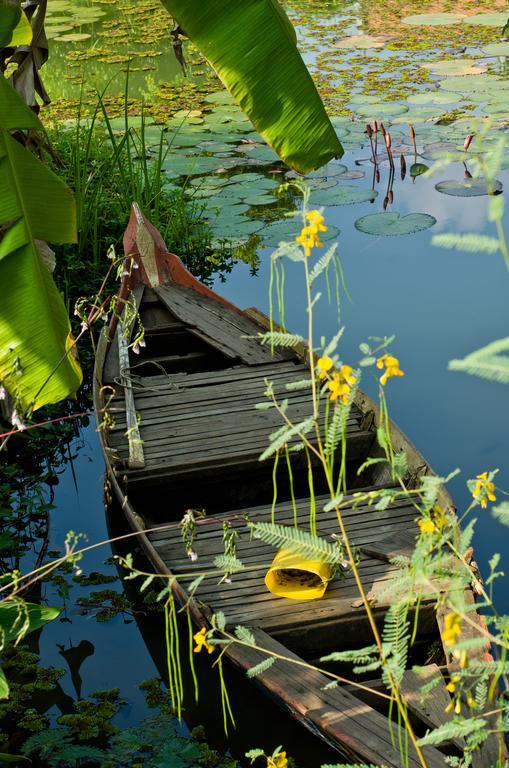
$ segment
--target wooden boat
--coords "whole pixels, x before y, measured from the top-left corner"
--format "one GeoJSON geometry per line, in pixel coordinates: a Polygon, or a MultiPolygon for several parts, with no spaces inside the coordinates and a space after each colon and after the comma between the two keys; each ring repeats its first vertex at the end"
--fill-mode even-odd
{"type": "MultiPolygon", "coordinates": [[[[236,554],[244,564],[270,564],[275,552],[262,542],[250,540],[245,520],[264,521],[272,519],[273,463],[258,461],[271,433],[281,425],[274,410],[257,411],[253,406],[262,400],[267,378],[271,380],[278,395],[285,391],[291,418],[299,420],[309,407],[302,390],[286,391],[286,384],[304,377],[308,366],[302,354],[290,349],[272,351],[258,342],[257,336],[267,328],[267,318],[255,309],[241,311],[194,278],[175,255],[168,252],[160,235],[134,203],[124,241],[126,267],[118,297],[118,315],[123,315],[122,333],[116,316],[99,343],[94,376],[94,400],[111,488],[156,573],[187,575],[212,569],[214,558],[223,553],[223,523],[227,520],[239,535],[236,554]],[[187,557],[178,523],[187,509],[207,509],[195,543],[197,562],[187,557]],[[139,322],[143,326],[146,345],[137,356],[128,346],[139,322]]],[[[259,647],[279,655],[278,661],[251,681],[303,725],[337,751],[340,758],[397,768],[401,763],[397,722],[388,727],[388,700],[375,695],[384,689],[379,679],[325,688],[330,681],[324,672],[294,664],[295,660],[315,660],[328,652],[359,647],[373,642],[364,607],[352,577],[330,584],[323,599],[312,602],[275,597],[264,587],[264,570],[237,572],[230,583],[212,576],[203,580],[197,595],[189,601],[184,579],[173,581],[174,596],[181,605],[188,603],[195,626],[208,628],[212,613],[223,611],[228,627],[248,626],[259,647]]],[[[360,571],[378,621],[382,619],[389,605],[376,595],[395,569],[391,557],[412,552],[417,530],[414,507],[406,500],[397,500],[379,511],[366,502],[356,507],[354,494],[360,487],[377,490],[393,483],[383,463],[374,464],[358,478],[355,471],[368,456],[377,456],[378,407],[367,395],[359,393],[348,420],[346,449],[351,507],[343,511],[350,538],[361,552],[360,571]]],[[[426,664],[424,673],[405,672],[402,688],[417,735],[446,721],[450,698],[443,684],[434,688],[432,697],[421,701],[422,681],[449,674],[455,663],[447,649],[442,647],[440,627],[444,614],[424,598],[419,613],[418,634],[409,663],[426,664]]],[[[393,446],[407,453],[410,479],[431,473],[428,463],[394,424],[390,424],[393,446]]],[[[309,502],[306,472],[296,452],[293,471],[298,523],[308,525],[309,502]]],[[[246,671],[267,657],[262,651],[232,643],[224,654],[235,668],[246,671]]],[[[294,510],[281,472],[280,495],[274,510],[276,522],[294,524],[294,510]]],[[[463,745],[459,741],[440,750],[429,746],[423,749],[429,767],[445,766],[445,754],[458,754],[463,745]]],[[[474,758],[474,766],[495,766],[498,757],[496,740],[489,740],[474,758]]],[[[329,535],[338,528],[335,512],[319,512],[318,534],[329,535]]],[[[422,764],[410,744],[407,764],[413,768],[422,764]]],[[[318,487],[318,510],[330,498],[318,487]]],[[[453,504],[444,490],[440,502],[445,509],[453,504]]],[[[351,678],[351,670],[339,665],[334,670],[351,678]]],[[[466,600],[474,604],[474,592],[467,589],[466,600]]]]}

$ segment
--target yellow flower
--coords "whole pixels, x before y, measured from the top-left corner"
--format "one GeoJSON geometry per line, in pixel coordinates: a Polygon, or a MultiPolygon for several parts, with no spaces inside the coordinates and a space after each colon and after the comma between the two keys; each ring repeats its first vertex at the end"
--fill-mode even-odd
{"type": "Polygon", "coordinates": [[[420,518],[416,520],[421,532],[422,533],[433,533],[436,527],[434,522],[430,519],[426,518],[420,518]]]}
{"type": "Polygon", "coordinates": [[[444,623],[444,630],[442,634],[442,639],[445,645],[449,647],[455,646],[461,634],[461,616],[455,612],[451,612],[445,616],[444,623]]]}
{"type": "Polygon", "coordinates": [[[330,400],[333,401],[340,398],[344,404],[348,404],[348,398],[352,387],[356,382],[356,378],[353,374],[353,370],[351,366],[347,365],[343,365],[340,370],[333,373],[332,380],[329,380],[328,385],[329,390],[331,391],[330,400]]]}
{"type": "Polygon", "coordinates": [[[385,367],[385,371],[379,380],[384,387],[389,377],[400,376],[405,376],[404,372],[399,368],[399,360],[391,355],[385,354],[377,360],[376,364],[377,368],[381,369],[385,367]]]}
{"type": "Polygon", "coordinates": [[[309,257],[309,256],[313,247],[320,247],[324,244],[319,240],[319,232],[328,230],[324,223],[324,218],[318,211],[314,210],[306,213],[305,215],[308,225],[303,227],[299,236],[294,239],[303,247],[306,256],[309,257]]]}
{"type": "Polygon", "coordinates": [[[267,768],[288,768],[288,760],[286,756],[286,751],[282,751],[271,757],[267,757],[267,768]]]}
{"type": "Polygon", "coordinates": [[[330,357],[324,356],[326,357],[320,357],[317,362],[317,367],[319,370],[319,378],[322,379],[326,376],[328,371],[332,368],[333,362],[330,357]]]}
{"type": "Polygon", "coordinates": [[[446,688],[448,692],[454,693],[456,686],[460,679],[460,675],[453,675],[451,678],[450,682],[447,684],[446,688]]]}
{"type": "Polygon", "coordinates": [[[207,648],[206,649],[210,655],[215,649],[213,645],[207,642],[206,635],[207,637],[207,631],[204,627],[200,631],[194,634],[193,638],[196,644],[194,649],[194,653],[199,653],[203,648],[207,648]]]}
{"type": "Polygon", "coordinates": [[[495,490],[495,484],[488,479],[488,472],[484,472],[476,476],[476,483],[472,494],[474,499],[479,499],[481,508],[486,508],[488,504],[488,501],[496,501],[495,490]]]}
{"type": "Polygon", "coordinates": [[[309,223],[309,228],[316,234],[320,231],[327,231],[327,227],[324,223],[324,217],[318,210],[313,210],[306,213],[306,217],[309,223]]]}

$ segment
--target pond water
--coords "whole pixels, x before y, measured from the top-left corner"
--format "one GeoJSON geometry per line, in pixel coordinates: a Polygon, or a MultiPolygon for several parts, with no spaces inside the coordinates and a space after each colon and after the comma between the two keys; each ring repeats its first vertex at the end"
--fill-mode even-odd
{"type": "MultiPolygon", "coordinates": [[[[361,356],[358,345],[372,336],[397,335],[392,347],[406,375],[388,386],[391,415],[441,475],[461,467],[450,488],[460,511],[470,503],[466,480],[483,471],[500,468],[497,485],[508,489],[509,415],[506,387],[448,370],[448,362],[507,335],[509,278],[501,254],[465,253],[431,246],[432,235],[446,232],[496,234],[488,216],[488,195],[479,195],[459,160],[434,174],[415,174],[443,153],[463,146],[464,138],[492,118],[483,149],[505,134],[509,89],[506,61],[509,45],[500,36],[506,17],[503,2],[373,2],[288,3],[303,55],[310,66],[346,151],[344,157],[308,178],[313,206],[323,208],[331,239],[337,240],[349,296],[342,301],[343,359],[354,364],[361,356]],[[374,219],[358,219],[383,212],[424,215],[410,234],[365,234],[374,219]],[[393,176],[384,151],[375,170],[364,126],[373,119],[382,120],[392,136],[396,168],[393,176]],[[457,194],[444,194],[435,185],[452,179],[457,194]],[[418,155],[414,155],[408,124],[415,128],[418,155]],[[401,173],[400,154],[406,156],[406,174],[401,173]]],[[[85,73],[87,89],[108,87],[109,109],[120,109],[128,61],[131,122],[135,126],[143,98],[154,121],[148,130],[149,142],[169,141],[172,146],[164,167],[172,184],[186,184],[191,197],[201,200],[218,243],[244,246],[243,257],[216,290],[239,305],[268,310],[269,256],[275,243],[295,236],[299,223],[283,217],[295,207],[295,195],[278,191],[280,184],[292,177],[233,104],[195,50],[187,49],[189,77],[186,81],[170,48],[168,18],[159,9],[156,23],[149,23],[159,3],[124,0],[117,3],[50,0],[51,60],[45,82],[55,101],[48,114],[51,120],[71,114],[85,73]],[[178,111],[187,103],[196,110],[190,115],[178,111]]],[[[127,722],[139,721],[146,708],[137,683],[158,673],[135,622],[124,614],[102,625],[71,610],[71,622],[45,628],[39,643],[44,664],[62,666],[61,644],[92,642],[95,652],[82,663],[83,696],[100,687],[119,687],[128,704],[119,715],[127,722]]],[[[106,535],[102,496],[102,463],[93,426],[86,428],[76,460],[60,476],[51,531],[54,547],[60,546],[68,529],[82,531],[94,542],[106,535]]],[[[474,547],[482,572],[494,551],[501,552],[503,564],[509,555],[509,536],[488,510],[479,511],[474,547]]],[[[286,269],[286,323],[294,332],[304,332],[303,285],[298,264],[286,269]]],[[[317,337],[336,331],[336,317],[324,298],[316,307],[317,337]]],[[[84,562],[84,570],[103,570],[105,552],[98,550],[84,562]]],[[[499,610],[509,611],[506,579],[496,582],[499,610]]],[[[377,380],[371,369],[365,370],[362,388],[376,396],[377,380]]],[[[504,189],[509,182],[509,172],[503,168],[497,176],[504,189]]],[[[61,683],[75,697],[69,674],[61,683]]],[[[468,154],[476,152],[477,135],[468,154]]],[[[502,164],[509,167],[509,153],[502,164]]]]}

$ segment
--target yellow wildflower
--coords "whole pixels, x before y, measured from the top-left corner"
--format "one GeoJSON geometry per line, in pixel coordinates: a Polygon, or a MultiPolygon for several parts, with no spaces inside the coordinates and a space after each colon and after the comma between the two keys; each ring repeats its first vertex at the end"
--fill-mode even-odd
{"type": "Polygon", "coordinates": [[[477,704],[470,692],[467,692],[466,697],[466,701],[468,706],[472,709],[476,708],[477,704]]]}
{"type": "Polygon", "coordinates": [[[447,684],[446,689],[453,694],[456,689],[456,685],[459,681],[461,676],[457,675],[453,675],[451,678],[450,682],[447,684]]]}
{"type": "Polygon", "coordinates": [[[445,645],[449,647],[455,646],[461,634],[461,616],[455,612],[451,612],[445,616],[444,623],[444,630],[442,634],[442,639],[445,645]]]}
{"type": "Polygon", "coordinates": [[[204,627],[200,631],[194,634],[193,638],[196,644],[194,649],[194,653],[199,653],[205,647],[210,655],[215,649],[213,645],[207,642],[207,631],[204,627]]]}
{"type": "Polygon", "coordinates": [[[286,752],[284,750],[283,752],[279,752],[271,757],[267,757],[267,768],[288,768],[288,760],[286,756],[286,752]]]}
{"type": "Polygon", "coordinates": [[[405,376],[404,372],[399,368],[399,360],[393,356],[388,354],[385,354],[377,360],[376,364],[377,368],[381,369],[385,367],[385,371],[379,380],[384,387],[389,377],[400,376],[405,376]]]}
{"type": "Polygon", "coordinates": [[[333,366],[333,362],[330,357],[324,356],[326,357],[320,357],[317,362],[317,367],[319,371],[319,378],[322,379],[326,377],[327,373],[333,366]]]}
{"type": "Polygon", "coordinates": [[[356,382],[356,378],[353,374],[353,370],[351,366],[347,365],[343,365],[340,370],[334,372],[332,378],[328,383],[329,390],[331,391],[330,399],[333,401],[340,398],[344,404],[348,404],[348,398],[352,387],[356,382]]]}
{"type": "Polygon", "coordinates": [[[421,532],[422,533],[433,533],[436,527],[434,522],[428,518],[420,518],[416,520],[421,532]]]}
{"type": "Polygon", "coordinates": [[[296,241],[303,247],[306,256],[309,257],[309,256],[313,247],[320,247],[324,244],[319,240],[319,232],[328,230],[324,223],[324,218],[318,211],[314,210],[306,213],[305,216],[308,224],[302,228],[300,235],[296,237],[296,241]]]}
{"type": "Polygon", "coordinates": [[[433,509],[432,514],[433,520],[435,525],[439,530],[443,530],[446,525],[448,521],[447,516],[444,511],[440,505],[436,504],[433,509]]]}
{"type": "Polygon", "coordinates": [[[309,223],[309,228],[316,234],[321,231],[327,231],[327,227],[324,223],[324,217],[318,210],[313,210],[306,213],[306,217],[309,223]]]}
{"type": "Polygon", "coordinates": [[[474,499],[479,499],[481,508],[486,508],[488,504],[488,501],[496,501],[495,490],[495,484],[488,479],[489,477],[487,472],[484,472],[476,476],[476,483],[472,494],[474,499]]]}

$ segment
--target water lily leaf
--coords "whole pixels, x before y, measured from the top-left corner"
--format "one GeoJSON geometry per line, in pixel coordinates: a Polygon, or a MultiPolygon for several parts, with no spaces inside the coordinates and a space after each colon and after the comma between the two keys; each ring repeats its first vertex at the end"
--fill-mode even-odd
{"type": "Polygon", "coordinates": [[[472,92],[478,91],[485,92],[489,90],[508,89],[509,83],[499,78],[486,74],[482,75],[467,75],[447,78],[439,82],[440,88],[447,91],[457,92],[468,96],[472,92]]]}
{"type": "Polygon", "coordinates": [[[434,161],[444,157],[445,156],[452,153],[457,153],[459,150],[457,145],[451,142],[443,142],[440,141],[434,142],[425,145],[421,155],[425,159],[434,161]]]}
{"type": "Polygon", "coordinates": [[[378,236],[386,236],[407,235],[426,230],[435,224],[436,220],[433,216],[423,213],[412,213],[402,216],[397,212],[381,212],[366,215],[360,218],[355,222],[355,228],[363,233],[378,236]]]}
{"type": "Polygon", "coordinates": [[[464,15],[452,13],[436,13],[432,14],[421,14],[409,16],[402,19],[403,24],[422,26],[438,26],[456,24],[461,22],[465,18],[464,15]]]}
{"type": "Polygon", "coordinates": [[[236,101],[232,95],[226,90],[219,91],[208,94],[204,97],[204,100],[209,103],[218,104],[223,104],[236,105],[236,101]]]}
{"type": "Polygon", "coordinates": [[[421,66],[427,69],[434,74],[441,75],[454,76],[472,74],[479,74],[486,71],[486,66],[480,64],[474,59],[451,59],[432,62],[424,62],[421,66]]]}
{"type": "Polygon", "coordinates": [[[483,53],[487,56],[499,56],[504,57],[509,55],[509,42],[499,42],[485,45],[482,49],[483,53]]]}
{"type": "MultiPolygon", "coordinates": [[[[444,194],[455,196],[465,197],[480,196],[489,194],[486,183],[483,179],[469,178],[460,180],[448,180],[440,182],[435,185],[436,190],[444,194]]],[[[496,179],[493,183],[493,189],[496,194],[502,192],[503,184],[496,179]]]]}
{"type": "Polygon", "coordinates": [[[391,102],[385,102],[379,101],[378,103],[364,104],[360,104],[352,109],[358,115],[364,117],[377,119],[382,118],[392,118],[406,113],[409,109],[407,105],[391,102]]]}
{"type": "Polygon", "coordinates": [[[429,168],[428,166],[422,163],[413,163],[410,167],[409,171],[411,178],[415,178],[425,173],[429,168]]]}
{"type": "Polygon", "coordinates": [[[377,191],[372,189],[368,189],[353,185],[339,184],[331,189],[323,190],[319,190],[313,193],[311,197],[311,204],[319,206],[324,205],[332,206],[372,202],[377,196],[377,191]]]}
{"type": "Polygon", "coordinates": [[[457,101],[457,96],[450,93],[435,90],[433,91],[425,91],[410,95],[407,100],[410,104],[422,105],[435,104],[449,104],[457,101]]]}
{"type": "Polygon", "coordinates": [[[258,206],[271,205],[278,202],[278,198],[271,195],[260,194],[249,196],[244,198],[244,202],[249,206],[258,206]]]}
{"type": "Polygon", "coordinates": [[[87,40],[91,38],[91,34],[87,33],[67,33],[69,34],[60,35],[54,38],[55,41],[62,42],[81,42],[87,40]]]}
{"type": "Polygon", "coordinates": [[[332,162],[325,165],[321,168],[308,174],[304,177],[292,171],[286,173],[285,178],[289,180],[294,179],[303,179],[306,181],[309,179],[322,179],[333,178],[342,175],[349,170],[345,165],[336,162],[332,162]]]}
{"type": "Polygon", "coordinates": [[[385,35],[375,35],[359,34],[342,38],[334,43],[334,47],[346,49],[358,49],[362,50],[367,49],[381,48],[384,47],[387,41],[392,39],[392,37],[385,35]]]}
{"type": "Polygon", "coordinates": [[[508,12],[499,12],[497,13],[481,13],[464,17],[463,22],[466,24],[470,25],[491,26],[504,27],[508,19],[508,12]]]}

